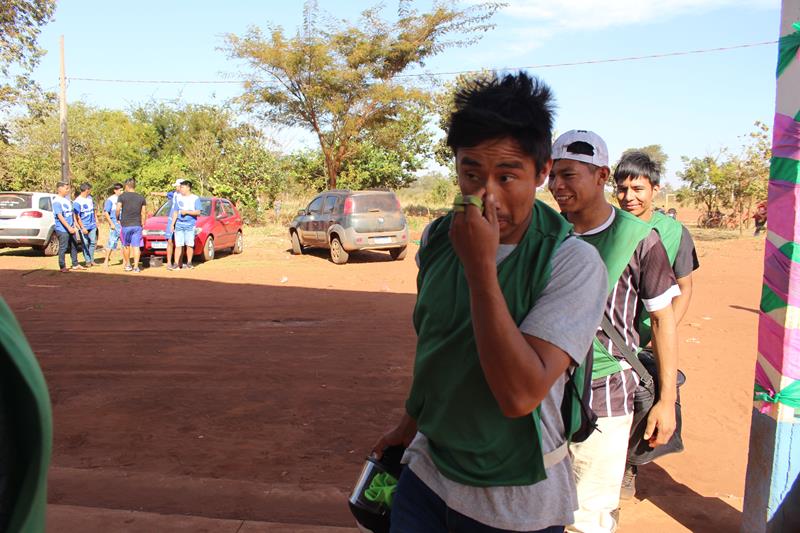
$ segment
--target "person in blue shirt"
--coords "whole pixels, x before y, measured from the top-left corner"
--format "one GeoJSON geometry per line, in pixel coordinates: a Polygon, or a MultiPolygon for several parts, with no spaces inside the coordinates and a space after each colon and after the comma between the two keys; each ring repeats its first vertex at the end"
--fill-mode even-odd
{"type": "Polygon", "coordinates": [[[112,251],[118,248],[121,237],[122,229],[116,213],[116,206],[119,195],[122,194],[123,186],[120,182],[113,185],[113,195],[106,199],[103,209],[103,214],[106,221],[109,225],[109,235],[107,245],[105,249],[105,257],[104,266],[110,267],[110,258],[112,251]]]}
{"type": "Polygon", "coordinates": [[[94,200],[91,194],[91,184],[84,182],[79,187],[80,193],[73,202],[73,209],[76,215],[76,221],[80,231],[78,235],[81,239],[84,258],[85,266],[89,267],[94,266],[94,255],[96,247],[98,231],[94,200]]]}
{"type": "Polygon", "coordinates": [[[57,196],[54,197],[52,202],[55,221],[55,230],[59,243],[58,261],[60,272],[65,273],[70,271],[66,268],[65,255],[69,250],[73,270],[83,270],[86,268],[79,264],[77,256],[78,245],[78,239],[77,235],[78,229],[76,225],[72,202],[68,199],[71,187],[69,183],[65,182],[58,182],[57,187],[57,196]]]}
{"type": "Polygon", "coordinates": [[[172,221],[173,215],[177,209],[177,197],[180,193],[180,186],[186,180],[182,179],[177,179],[174,184],[174,190],[167,192],[165,196],[170,205],[170,209],[168,213],[165,231],[165,237],[167,241],[167,247],[166,251],[167,265],[167,270],[175,270],[179,268],[178,260],[173,261],[174,257],[174,229],[172,221]]]}
{"type": "Polygon", "coordinates": [[[169,270],[174,270],[180,262],[184,245],[186,249],[186,262],[182,268],[187,269],[193,269],[192,261],[194,248],[196,221],[201,212],[201,203],[199,198],[191,192],[192,184],[189,180],[184,180],[179,187],[181,193],[175,196],[176,209],[171,216],[170,223],[174,229],[176,264],[168,266],[169,270]]]}

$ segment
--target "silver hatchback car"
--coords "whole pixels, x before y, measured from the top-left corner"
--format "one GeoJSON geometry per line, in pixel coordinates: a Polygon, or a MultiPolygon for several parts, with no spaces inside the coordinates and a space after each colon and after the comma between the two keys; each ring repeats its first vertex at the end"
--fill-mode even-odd
{"type": "Polygon", "coordinates": [[[59,245],[57,236],[54,230],[54,218],[52,206],[53,194],[40,192],[0,192],[0,248],[9,247],[31,247],[42,252],[46,256],[52,256],[57,254],[59,245]]]}
{"type": "Polygon", "coordinates": [[[392,191],[365,191],[331,190],[318,194],[305,209],[301,209],[288,228],[294,254],[301,254],[306,247],[316,247],[329,248],[332,262],[342,265],[348,261],[350,253],[361,250],[387,250],[393,259],[400,260],[405,258],[409,239],[407,222],[397,198],[392,191]]]}

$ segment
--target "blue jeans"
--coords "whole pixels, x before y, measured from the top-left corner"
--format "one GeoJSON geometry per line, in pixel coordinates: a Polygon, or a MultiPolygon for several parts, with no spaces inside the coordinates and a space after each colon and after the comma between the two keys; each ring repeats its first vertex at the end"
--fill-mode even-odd
{"type": "Polygon", "coordinates": [[[71,261],[71,266],[75,266],[78,265],[78,260],[77,256],[78,246],[77,236],[70,233],[55,231],[59,241],[58,264],[61,269],[66,268],[65,255],[68,249],[69,249],[71,261]]]}
{"type": "Polygon", "coordinates": [[[98,236],[98,232],[97,228],[92,229],[88,231],[87,235],[80,232],[80,236],[82,244],[82,248],[85,261],[88,265],[94,263],[94,257],[98,236]]]}
{"type": "MultiPolygon", "coordinates": [[[[402,473],[392,503],[391,522],[390,533],[515,533],[510,531],[489,526],[472,519],[447,507],[443,500],[438,496],[413,473],[407,466],[402,473]]],[[[547,528],[526,533],[563,533],[565,526],[552,526],[547,528]]]]}

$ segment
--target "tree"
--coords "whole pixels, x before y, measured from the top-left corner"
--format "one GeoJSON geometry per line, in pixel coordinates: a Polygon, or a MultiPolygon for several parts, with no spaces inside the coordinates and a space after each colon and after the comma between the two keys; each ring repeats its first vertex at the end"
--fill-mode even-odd
{"type": "Polygon", "coordinates": [[[281,27],[269,26],[267,36],[259,28],[252,28],[243,36],[227,34],[226,48],[231,58],[245,60],[252,70],[240,100],[245,109],[282,125],[303,127],[316,134],[323,157],[329,187],[335,189],[338,177],[346,161],[358,153],[365,133],[383,129],[399,118],[405,108],[427,106],[428,96],[425,90],[399,84],[398,76],[415,66],[422,66],[427,59],[451,47],[472,44],[491,26],[488,21],[501,6],[495,3],[480,3],[459,10],[451,1],[437,1],[430,12],[420,13],[410,8],[407,0],[398,2],[398,17],[393,23],[380,18],[381,5],[365,10],[356,24],[345,20],[323,25],[318,23],[319,11],[315,0],[305,2],[303,30],[288,38],[281,27]]]}
{"type": "Polygon", "coordinates": [[[704,206],[706,213],[713,213],[721,209],[724,199],[724,190],[726,178],[724,164],[720,164],[717,158],[709,156],[691,159],[683,155],[682,160],[685,169],[677,174],[686,183],[695,205],[704,206]]]}
{"type": "MultiPolygon", "coordinates": [[[[0,111],[4,114],[13,106],[27,100],[37,104],[41,99],[41,90],[29,76],[45,52],[38,47],[37,40],[41,27],[51,20],[55,10],[55,0],[5,0],[0,8],[0,111]]],[[[0,140],[8,144],[9,129],[5,123],[0,123],[0,140]]]]}
{"type": "Polygon", "coordinates": [[[623,152],[621,158],[632,152],[642,152],[646,154],[661,167],[662,171],[665,167],[668,160],[668,156],[664,151],[660,144],[653,144],[638,148],[629,148],[623,152]]]}

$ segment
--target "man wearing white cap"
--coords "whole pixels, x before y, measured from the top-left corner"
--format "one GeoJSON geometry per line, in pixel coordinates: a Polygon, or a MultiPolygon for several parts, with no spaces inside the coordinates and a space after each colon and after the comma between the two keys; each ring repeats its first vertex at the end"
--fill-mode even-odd
{"type": "MultiPolygon", "coordinates": [[[[573,224],[575,234],[596,248],[605,262],[608,274],[608,298],[604,315],[612,333],[634,351],[639,345],[637,323],[642,307],[650,313],[660,381],[660,394],[648,417],[644,438],[654,447],[667,443],[676,427],[675,412],[677,370],[677,353],[675,321],[670,301],[680,293],[666,252],[657,232],[634,216],[613,207],[606,199],[605,188],[610,174],[607,145],[596,133],[584,130],[572,130],[560,136],[555,142],[552,155],[554,162],[550,175],[549,187],[563,214],[573,224]]],[[[571,445],[578,495],[579,509],[575,514],[575,522],[566,530],[578,532],[611,532],[617,529],[616,513],[627,455],[629,435],[633,416],[633,394],[638,382],[638,376],[626,361],[617,345],[603,329],[599,329],[593,344],[592,408],[598,416],[598,429],[584,442],[571,445]]]]}

